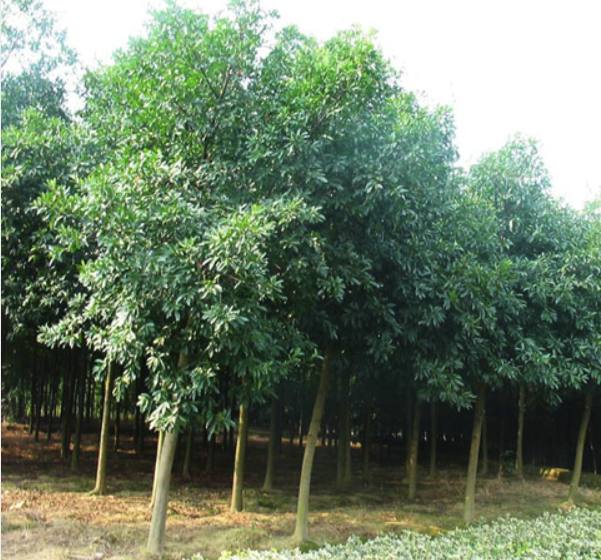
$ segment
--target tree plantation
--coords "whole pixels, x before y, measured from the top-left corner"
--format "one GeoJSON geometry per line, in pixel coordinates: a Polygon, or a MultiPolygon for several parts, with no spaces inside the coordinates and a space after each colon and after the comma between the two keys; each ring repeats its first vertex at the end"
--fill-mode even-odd
{"type": "MultiPolygon", "coordinates": [[[[448,550],[464,556],[465,537],[499,548],[499,558],[552,557],[553,543],[540,543],[543,556],[522,555],[535,546],[528,535],[582,534],[580,558],[598,558],[600,492],[594,490],[601,453],[601,422],[595,412],[601,380],[601,218],[598,201],[577,212],[550,197],[550,179],[534,140],[517,135],[465,171],[459,165],[450,110],[422,106],[370,35],[353,28],[322,42],[279,24],[254,1],[235,1],[216,19],[173,3],[155,13],[145,36],[133,39],[107,66],[84,74],[44,6],[34,0],[14,0],[2,3],[2,341],[3,517],[7,468],[6,428],[29,431],[20,441],[37,457],[61,457],[63,476],[80,476],[92,462],[96,481],[78,492],[94,494],[94,508],[103,509],[127,469],[149,474],[143,489],[147,553],[162,554],[170,527],[169,487],[201,480],[209,487],[225,481],[231,514],[242,520],[249,496],[273,499],[292,475],[289,544],[312,543],[312,487],[325,484],[335,499],[385,489],[384,466],[395,482],[393,500],[418,507],[432,487],[443,488],[450,467],[459,475],[453,500],[462,502],[459,525],[479,520],[479,487],[486,481],[510,481],[528,492],[541,472],[560,471],[562,504],[576,510],[527,522],[507,520],[434,539],[416,534],[402,542],[391,536],[369,543],[353,540],[344,548],[324,549],[324,557],[390,557],[392,547],[418,558],[447,558],[448,550]],[[65,84],[76,78],[82,110],[70,112],[65,84]],[[122,473],[119,455],[129,461],[122,473]]],[[[296,558],[300,552],[267,555],[248,551],[242,558],[296,558]]],[[[558,539],[557,550],[573,550],[558,539]]]]}

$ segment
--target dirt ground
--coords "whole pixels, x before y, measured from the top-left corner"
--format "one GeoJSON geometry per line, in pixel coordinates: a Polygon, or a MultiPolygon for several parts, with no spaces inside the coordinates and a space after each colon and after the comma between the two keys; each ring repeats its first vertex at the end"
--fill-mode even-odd
{"type": "MultiPolygon", "coordinates": [[[[154,442],[149,441],[142,456],[135,455],[132,440],[124,436],[121,449],[110,454],[108,473],[109,496],[89,496],[88,491],[94,486],[97,435],[85,435],[81,471],[72,474],[69,463],[60,461],[57,435],[52,441],[35,443],[23,425],[2,425],[2,559],[31,560],[130,560],[148,558],[143,551],[151,515],[149,504],[154,464],[154,442]]],[[[215,474],[204,473],[205,453],[199,440],[196,445],[191,480],[181,478],[181,456],[175,466],[169,509],[165,559],[179,560],[200,552],[208,559],[218,558],[222,551],[246,548],[285,548],[291,545],[302,449],[286,445],[277,467],[276,491],[267,494],[260,490],[265,466],[266,441],[257,433],[249,443],[244,512],[236,515],[229,512],[229,505],[233,452],[216,452],[215,474]]],[[[344,541],[351,533],[371,538],[382,532],[398,532],[409,529],[435,534],[461,525],[465,470],[463,464],[442,467],[435,479],[421,478],[416,502],[408,503],[402,457],[390,460],[387,465],[374,467],[369,485],[361,481],[357,471],[354,483],[343,492],[334,490],[334,450],[318,447],[313,480],[310,534],[315,544],[344,541]]],[[[477,514],[488,520],[509,514],[525,518],[564,506],[568,486],[550,477],[541,477],[538,470],[532,470],[525,481],[492,476],[481,478],[478,489],[477,514]]],[[[581,505],[601,508],[601,490],[583,489],[580,498],[581,505]]]]}

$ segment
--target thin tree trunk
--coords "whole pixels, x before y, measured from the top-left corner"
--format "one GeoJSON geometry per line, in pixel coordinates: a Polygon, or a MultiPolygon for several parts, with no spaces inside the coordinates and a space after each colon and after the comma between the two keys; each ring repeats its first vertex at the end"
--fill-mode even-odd
{"type": "Polygon", "coordinates": [[[488,442],[488,414],[485,410],[482,427],[482,445],[481,443],[482,455],[481,476],[487,476],[489,467],[488,442]]]}
{"type": "Polygon", "coordinates": [[[243,500],[244,474],[246,454],[246,450],[248,431],[249,411],[249,407],[246,403],[241,403],[239,409],[239,416],[238,435],[236,449],[233,483],[231,507],[231,512],[241,512],[243,509],[243,500]]]}
{"type": "Polygon", "coordinates": [[[437,462],[437,405],[436,401],[432,401],[430,405],[430,456],[429,475],[432,479],[436,476],[437,462]]]}
{"type": "Polygon", "coordinates": [[[371,393],[371,385],[368,391],[368,396],[366,402],[366,409],[364,429],[363,440],[363,462],[362,477],[365,482],[369,481],[370,475],[371,442],[372,440],[372,424],[373,402],[371,393]]]}
{"type": "Polygon", "coordinates": [[[112,397],[112,389],[116,366],[112,361],[109,365],[105,385],[105,390],[100,439],[96,481],[96,485],[91,493],[98,495],[105,495],[107,490],[106,483],[106,467],[109,443],[110,421],[110,413],[112,397]]]}
{"type": "Polygon", "coordinates": [[[120,447],[121,423],[121,402],[117,400],[115,408],[114,429],[114,450],[118,451],[120,447]]]}
{"type": "Polygon", "coordinates": [[[59,381],[59,373],[56,367],[56,364],[54,364],[53,369],[53,380],[50,401],[49,414],[48,421],[46,438],[47,442],[51,441],[53,425],[54,413],[56,407],[58,395],[59,381]]]}
{"type": "Polygon", "coordinates": [[[409,461],[410,455],[411,440],[412,428],[413,406],[412,392],[410,387],[408,388],[406,394],[406,411],[405,409],[406,417],[406,448],[406,472],[408,473],[410,469],[409,461]]]}
{"type": "Polygon", "coordinates": [[[501,396],[501,415],[499,433],[499,452],[498,456],[499,466],[498,476],[501,477],[503,473],[504,466],[505,450],[505,441],[506,423],[507,409],[505,396],[503,393],[501,396]]]}
{"type": "Polygon", "coordinates": [[[483,418],[485,413],[486,389],[485,384],[481,383],[477,386],[476,399],[469,462],[466,487],[464,521],[469,524],[474,521],[475,513],[475,505],[476,483],[478,467],[478,461],[483,418]]]}
{"type": "Polygon", "coordinates": [[[68,372],[65,379],[65,387],[66,395],[64,401],[64,410],[62,411],[61,428],[61,459],[66,460],[69,454],[71,439],[71,425],[72,411],[75,392],[77,365],[77,361],[75,351],[72,351],[70,356],[68,372]]]}
{"type": "Polygon", "coordinates": [[[165,432],[161,430],[158,434],[157,443],[157,450],[155,462],[155,467],[153,479],[153,485],[151,497],[150,507],[153,508],[155,503],[156,493],[159,476],[158,476],[162,451],[164,440],[165,432]]]}
{"type": "Polygon", "coordinates": [[[521,385],[519,392],[518,417],[517,443],[516,445],[516,475],[520,478],[524,479],[523,464],[523,443],[524,427],[526,403],[526,389],[524,385],[521,385]]]}
{"type": "Polygon", "coordinates": [[[33,362],[30,373],[31,375],[30,403],[29,426],[29,434],[33,434],[34,430],[35,420],[35,415],[37,400],[38,379],[37,374],[37,361],[38,345],[34,342],[33,357],[33,362]]]}
{"type": "Polygon", "coordinates": [[[587,390],[585,398],[585,406],[581,421],[578,438],[574,465],[568,500],[571,502],[575,501],[578,491],[582,470],[583,457],[587,431],[590,420],[593,403],[594,391],[594,387],[590,386],[587,390]]]}
{"type": "Polygon", "coordinates": [[[150,530],[147,545],[147,550],[152,554],[158,555],[162,552],[166,527],[167,509],[169,495],[171,472],[178,438],[178,434],[173,432],[164,432],[163,442],[158,460],[158,468],[156,474],[156,495],[154,501],[150,530]]]}
{"type": "Polygon", "coordinates": [[[182,476],[185,479],[190,479],[191,477],[190,468],[191,470],[191,460],[193,443],[194,433],[192,426],[190,426],[187,431],[185,452],[182,476]]]}
{"type": "Polygon", "coordinates": [[[419,442],[421,413],[422,401],[417,397],[414,408],[414,415],[412,425],[412,430],[409,461],[409,471],[408,475],[409,479],[409,487],[408,496],[409,500],[414,500],[416,496],[418,460],[419,442]]]}
{"type": "Polygon", "coordinates": [[[320,382],[312,415],[306,446],[304,452],[301,474],[294,539],[298,542],[303,542],[307,540],[308,536],[308,520],[311,477],[314,458],[319,429],[325,405],[329,382],[329,371],[331,350],[328,348],[325,353],[320,380],[320,382]]]}
{"type": "Polygon", "coordinates": [[[340,398],[338,420],[338,429],[339,437],[337,469],[337,488],[343,488],[350,482],[349,469],[349,449],[350,445],[349,428],[349,419],[350,415],[349,408],[349,389],[350,381],[348,372],[344,371],[340,373],[340,398]]]}
{"type": "Polygon", "coordinates": [[[85,402],[85,394],[87,374],[87,354],[84,350],[82,358],[82,366],[79,377],[78,386],[78,395],[77,400],[78,404],[76,424],[76,429],[73,447],[71,466],[71,470],[75,472],[79,470],[82,429],[84,416],[85,402]]]}
{"type": "Polygon", "coordinates": [[[207,453],[207,458],[205,466],[205,473],[213,473],[214,463],[215,437],[215,434],[212,434],[209,438],[207,453]]]}
{"type": "Polygon", "coordinates": [[[43,360],[41,366],[39,373],[34,370],[34,375],[39,375],[38,394],[36,400],[35,418],[34,435],[34,441],[37,442],[39,441],[39,436],[41,416],[42,412],[43,396],[45,391],[46,381],[45,360],[43,360]]]}
{"type": "Polygon", "coordinates": [[[262,490],[265,492],[269,492],[273,490],[273,479],[274,473],[277,442],[277,428],[278,406],[278,402],[276,396],[271,401],[270,428],[269,443],[266,472],[262,490]]]}

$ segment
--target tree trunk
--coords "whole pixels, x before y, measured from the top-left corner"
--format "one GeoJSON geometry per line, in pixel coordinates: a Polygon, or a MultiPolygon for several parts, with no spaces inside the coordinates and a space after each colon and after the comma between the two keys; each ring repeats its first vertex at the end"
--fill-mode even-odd
{"type": "Polygon", "coordinates": [[[294,535],[294,539],[298,542],[303,542],[307,540],[308,536],[308,518],[311,477],[314,458],[319,429],[325,405],[329,382],[329,371],[331,350],[328,348],[325,353],[320,380],[320,382],[312,415],[306,446],[304,451],[297,508],[296,526],[294,535]]]}
{"type": "Polygon", "coordinates": [[[43,398],[45,390],[46,382],[46,370],[45,366],[46,364],[46,360],[44,360],[40,369],[39,373],[34,370],[34,375],[38,376],[39,374],[38,392],[36,400],[35,416],[34,437],[34,441],[37,442],[39,441],[39,437],[40,425],[42,410],[43,398]]]}
{"type": "Polygon", "coordinates": [[[501,477],[503,473],[504,466],[505,450],[505,440],[506,424],[507,408],[506,403],[505,396],[503,393],[501,396],[501,415],[499,433],[499,450],[498,457],[499,465],[498,476],[501,477]]]}
{"type": "Polygon", "coordinates": [[[338,425],[339,439],[337,469],[337,487],[342,488],[348,485],[351,480],[350,465],[350,412],[349,395],[350,377],[348,372],[344,371],[340,373],[340,396],[338,425]]]}
{"type": "Polygon", "coordinates": [[[583,456],[587,432],[592,410],[594,394],[594,387],[590,386],[587,390],[585,398],[585,406],[582,417],[578,436],[575,459],[572,477],[568,499],[571,503],[575,500],[578,492],[582,470],[583,456]]]}
{"type": "Polygon", "coordinates": [[[66,460],[69,454],[71,439],[71,421],[77,373],[77,361],[75,351],[72,351],[71,354],[68,372],[65,378],[65,398],[63,402],[64,406],[64,410],[62,410],[61,427],[61,459],[66,460]]]}
{"type": "Polygon", "coordinates": [[[191,469],[191,460],[193,443],[194,433],[192,426],[190,426],[187,432],[185,454],[183,468],[182,477],[185,479],[191,479],[190,467],[191,469]]]}
{"type": "Polygon", "coordinates": [[[465,505],[464,520],[467,524],[471,524],[474,520],[475,514],[475,499],[479,452],[483,418],[485,413],[486,389],[484,384],[480,383],[477,388],[473,427],[468,469],[465,499],[465,505]]]}
{"type": "Polygon", "coordinates": [[[231,512],[241,512],[243,509],[243,485],[248,431],[249,411],[249,407],[246,403],[241,403],[239,409],[239,416],[238,435],[236,449],[231,508],[231,512]]]}
{"type": "Polygon", "coordinates": [[[85,404],[85,394],[87,374],[87,355],[84,350],[82,358],[82,365],[79,377],[77,403],[78,403],[76,425],[76,429],[73,447],[71,466],[71,470],[75,472],[79,471],[80,457],[81,441],[85,404]]]}
{"type": "Polygon", "coordinates": [[[520,478],[524,479],[523,466],[523,444],[524,426],[526,403],[526,388],[522,385],[519,392],[518,417],[517,446],[516,444],[516,475],[520,478]]]}
{"type": "Polygon", "coordinates": [[[371,385],[368,391],[368,396],[366,402],[366,409],[364,429],[363,440],[363,462],[362,477],[365,482],[369,481],[370,475],[371,442],[372,438],[372,424],[373,402],[371,394],[371,385]]]}
{"type": "Polygon", "coordinates": [[[171,432],[161,432],[164,436],[155,477],[157,482],[153,485],[156,489],[156,495],[154,500],[151,524],[147,546],[147,550],[152,554],[157,555],[161,553],[163,548],[166,525],[167,509],[172,466],[178,437],[177,433],[171,432]]]}
{"type": "Polygon", "coordinates": [[[416,400],[414,408],[414,415],[412,425],[412,430],[409,461],[409,471],[408,475],[409,479],[409,487],[408,496],[409,500],[414,500],[416,496],[418,459],[418,458],[421,412],[422,402],[419,396],[416,400]]]}
{"type": "Polygon", "coordinates": [[[277,432],[278,402],[276,397],[272,398],[271,407],[270,430],[268,453],[266,472],[262,490],[265,492],[269,492],[273,490],[273,480],[275,464],[275,460],[277,445],[277,432]]]}
{"type": "Polygon", "coordinates": [[[482,427],[482,443],[481,447],[482,451],[482,463],[480,472],[481,476],[486,476],[488,473],[489,464],[488,445],[488,414],[485,410],[482,427]]]}
{"type": "Polygon", "coordinates": [[[413,404],[411,388],[408,388],[406,394],[406,435],[405,439],[406,461],[406,472],[408,473],[410,469],[409,461],[410,455],[411,440],[412,428],[412,422],[413,412],[412,414],[413,404]]]}
{"type": "Polygon", "coordinates": [[[46,438],[47,442],[51,441],[53,425],[54,413],[56,407],[58,395],[59,379],[59,373],[57,369],[55,364],[53,367],[53,380],[50,401],[49,413],[46,438]]]}
{"type": "Polygon", "coordinates": [[[437,461],[437,405],[436,401],[432,401],[430,405],[430,455],[429,476],[434,479],[436,475],[437,461]]]}
{"type": "Polygon", "coordinates": [[[155,467],[153,479],[153,484],[151,498],[150,507],[153,508],[155,503],[156,493],[159,476],[159,472],[162,449],[164,441],[165,432],[161,430],[158,434],[157,443],[157,450],[155,462],[155,467]]]}
{"type": "Polygon", "coordinates": [[[207,458],[205,466],[205,473],[213,473],[214,463],[215,438],[215,434],[212,434],[209,438],[207,453],[207,458]]]}
{"type": "Polygon", "coordinates": [[[118,451],[120,447],[120,441],[121,429],[120,431],[121,423],[121,402],[117,400],[115,408],[114,429],[114,450],[118,451]]]}
{"type": "Polygon", "coordinates": [[[105,390],[100,439],[96,483],[94,490],[90,493],[98,495],[105,495],[107,490],[106,485],[106,465],[108,453],[110,425],[110,413],[112,397],[112,388],[116,366],[112,361],[109,365],[105,385],[105,390]]]}

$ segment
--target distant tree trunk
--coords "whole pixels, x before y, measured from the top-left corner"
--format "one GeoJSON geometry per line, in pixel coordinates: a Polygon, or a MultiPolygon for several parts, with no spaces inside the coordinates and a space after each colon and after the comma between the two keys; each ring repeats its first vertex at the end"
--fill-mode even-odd
{"type": "Polygon", "coordinates": [[[178,437],[177,433],[171,432],[161,432],[163,435],[163,442],[158,460],[158,468],[155,476],[156,482],[154,485],[156,494],[154,499],[150,531],[146,549],[152,554],[160,554],[163,548],[166,524],[167,509],[170,485],[171,473],[178,437]]]}
{"type": "Polygon", "coordinates": [[[328,347],[325,353],[320,380],[320,382],[314,406],[306,446],[304,451],[297,507],[296,526],[294,535],[294,539],[298,542],[303,542],[307,540],[308,536],[308,520],[311,477],[314,458],[319,429],[325,405],[329,382],[329,371],[331,351],[328,347]]]}
{"type": "Polygon", "coordinates": [[[478,467],[478,461],[483,418],[485,413],[486,389],[485,384],[481,383],[477,386],[476,395],[476,399],[473,426],[468,469],[465,499],[465,505],[464,520],[467,524],[471,524],[474,520],[475,516],[475,505],[476,483],[478,467]]]}
{"type": "Polygon", "coordinates": [[[47,430],[46,439],[49,443],[51,440],[53,426],[54,412],[56,407],[58,395],[59,381],[59,374],[57,370],[56,363],[53,366],[53,379],[50,400],[49,412],[47,430]]]}
{"type": "Polygon", "coordinates": [[[518,429],[517,434],[516,457],[516,475],[520,478],[524,479],[523,464],[523,443],[524,427],[526,403],[526,389],[524,385],[521,385],[519,392],[518,415],[518,429]]]}
{"type": "Polygon", "coordinates": [[[277,435],[278,405],[277,397],[273,397],[271,403],[270,426],[269,444],[268,451],[267,464],[265,477],[262,489],[265,492],[269,492],[273,490],[273,480],[275,464],[275,460],[277,447],[277,435]]]}
{"type": "Polygon", "coordinates": [[[499,452],[498,456],[499,466],[499,470],[498,475],[501,476],[503,471],[503,465],[505,453],[505,441],[506,423],[507,409],[505,397],[503,393],[501,396],[501,415],[499,433],[499,452]]]}
{"type": "Polygon", "coordinates": [[[406,461],[406,472],[408,473],[410,469],[410,464],[409,464],[411,441],[412,427],[413,405],[412,393],[411,388],[408,388],[406,394],[406,411],[405,409],[406,417],[406,435],[405,439],[406,461]]]}
{"type": "Polygon", "coordinates": [[[33,354],[33,361],[30,372],[31,378],[30,400],[29,429],[29,434],[33,434],[34,430],[35,420],[35,414],[37,401],[36,397],[37,397],[38,380],[37,371],[37,359],[38,347],[37,343],[34,343],[33,354]]]}
{"type": "Polygon", "coordinates": [[[212,434],[209,438],[207,453],[207,458],[205,466],[205,473],[212,473],[214,468],[214,461],[215,439],[215,434],[212,434]]]}
{"type": "Polygon", "coordinates": [[[233,485],[231,507],[231,512],[241,512],[243,508],[243,485],[245,465],[248,430],[249,414],[249,406],[245,403],[241,403],[239,409],[239,416],[238,435],[236,449],[233,485]]]}
{"type": "Polygon", "coordinates": [[[430,456],[429,475],[432,479],[436,476],[437,460],[437,405],[436,401],[432,401],[430,405],[430,456]]]}
{"type": "Polygon", "coordinates": [[[348,485],[351,481],[350,462],[350,408],[349,399],[350,375],[346,370],[340,373],[340,399],[338,425],[339,438],[337,470],[337,484],[338,488],[342,488],[348,485]]]}
{"type": "Polygon", "coordinates": [[[95,487],[91,493],[98,495],[105,495],[107,490],[106,481],[106,466],[108,453],[110,425],[110,418],[112,395],[112,389],[116,366],[112,361],[109,365],[105,384],[104,399],[99,450],[97,470],[96,483],[95,487]]]}
{"type": "Polygon", "coordinates": [[[115,408],[114,431],[114,450],[118,451],[120,447],[121,425],[121,401],[117,401],[115,408]]]}
{"type": "MultiPolygon", "coordinates": [[[[34,437],[35,442],[39,442],[39,435],[43,401],[46,383],[46,360],[43,360],[39,371],[34,371],[34,375],[39,376],[38,393],[36,400],[35,416],[34,437]]],[[[39,363],[39,360],[35,361],[39,363]]]]}
{"type": "Polygon", "coordinates": [[[75,472],[79,471],[80,461],[80,456],[82,429],[84,416],[85,402],[85,394],[87,374],[87,353],[83,351],[81,369],[79,373],[78,388],[76,429],[73,447],[71,466],[71,470],[75,472]]]}
{"type": "Polygon", "coordinates": [[[415,402],[414,411],[414,415],[412,425],[412,433],[410,442],[409,469],[408,477],[409,479],[409,486],[408,497],[410,501],[414,500],[416,496],[418,465],[418,456],[419,444],[420,426],[422,401],[418,397],[415,402]]]}
{"type": "Polygon", "coordinates": [[[482,446],[481,444],[482,452],[482,462],[480,475],[485,476],[488,474],[489,463],[488,446],[488,414],[485,410],[482,427],[482,446]]]}
{"type": "Polygon", "coordinates": [[[369,481],[370,475],[371,442],[372,440],[372,424],[373,404],[371,386],[368,390],[368,395],[366,401],[366,409],[364,425],[363,444],[363,462],[362,477],[365,482],[369,481]]]}
{"type": "Polygon", "coordinates": [[[69,454],[71,439],[71,425],[72,411],[75,392],[77,365],[76,351],[72,351],[69,361],[69,364],[65,378],[65,384],[64,389],[65,393],[65,397],[63,401],[64,407],[62,411],[61,426],[61,460],[66,460],[69,454]]]}
{"type": "Polygon", "coordinates": [[[153,508],[155,503],[156,493],[159,476],[160,463],[164,441],[165,432],[161,430],[158,432],[157,443],[157,451],[155,461],[155,466],[153,480],[153,484],[151,498],[150,507],[153,508]]]}
{"type": "Polygon", "coordinates": [[[190,479],[191,477],[190,468],[191,470],[191,460],[193,443],[194,433],[192,426],[189,426],[187,431],[185,452],[182,476],[185,479],[190,479]]]}
{"type": "Polygon", "coordinates": [[[569,492],[568,499],[571,502],[575,501],[578,491],[582,470],[583,456],[587,432],[590,420],[592,410],[594,394],[594,386],[590,386],[586,391],[585,404],[580,426],[577,443],[575,459],[571,483],[569,492]]]}

